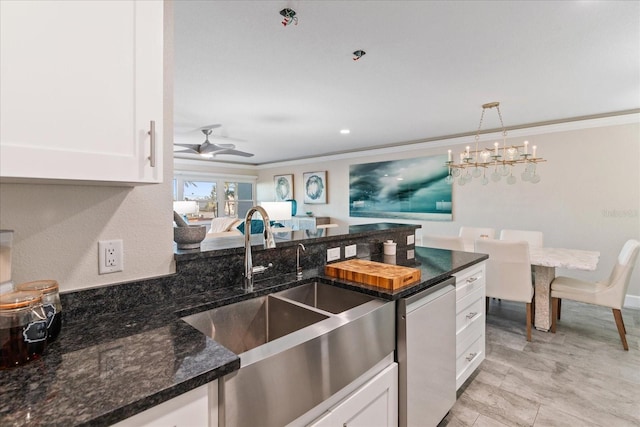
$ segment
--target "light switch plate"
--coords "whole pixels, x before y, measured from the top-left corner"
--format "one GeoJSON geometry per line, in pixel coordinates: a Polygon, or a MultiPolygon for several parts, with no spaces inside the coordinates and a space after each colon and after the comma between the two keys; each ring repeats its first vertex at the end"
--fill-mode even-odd
{"type": "Polygon", "coordinates": [[[353,257],[356,256],[357,252],[357,248],[356,244],[351,245],[345,246],[345,258],[353,257]]]}
{"type": "Polygon", "coordinates": [[[407,236],[407,245],[411,245],[414,244],[415,240],[415,235],[412,234],[407,236]]]}
{"type": "Polygon", "coordinates": [[[327,249],[327,262],[328,262],[341,259],[340,258],[340,247],[336,247],[336,248],[327,249]]]}

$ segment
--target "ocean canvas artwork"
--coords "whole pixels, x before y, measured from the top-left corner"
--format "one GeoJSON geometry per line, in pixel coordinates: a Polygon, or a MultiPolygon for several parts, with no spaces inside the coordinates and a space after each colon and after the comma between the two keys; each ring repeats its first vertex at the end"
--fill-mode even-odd
{"type": "Polygon", "coordinates": [[[452,185],[445,182],[449,170],[445,167],[446,155],[350,165],[349,188],[350,217],[357,217],[430,220],[448,221],[452,220],[452,185]]]}

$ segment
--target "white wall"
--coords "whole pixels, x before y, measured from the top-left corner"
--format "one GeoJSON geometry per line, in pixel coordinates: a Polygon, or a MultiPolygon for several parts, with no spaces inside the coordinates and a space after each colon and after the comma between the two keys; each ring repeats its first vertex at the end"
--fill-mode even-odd
{"type": "MultiPolygon", "coordinates": [[[[600,119],[587,122],[550,126],[510,132],[508,143],[519,144],[525,139],[538,146],[538,155],[549,161],[538,165],[542,181],[536,185],[521,182],[518,175],[518,184],[508,186],[504,181],[483,186],[476,182],[462,186],[455,184],[453,198],[454,220],[449,222],[409,221],[423,226],[424,232],[433,234],[456,235],[461,225],[494,227],[498,230],[505,228],[540,230],[545,233],[545,246],[575,248],[602,252],[596,273],[558,269],[557,274],[589,279],[603,279],[607,277],[624,242],[631,238],[640,239],[640,127],[636,115],[632,120],[623,117],[624,124],[608,125],[618,119],[600,119]]],[[[291,162],[273,167],[265,167],[260,170],[258,182],[258,201],[274,200],[273,175],[294,173],[294,193],[301,212],[312,210],[317,215],[331,216],[333,222],[354,224],[381,221],[374,219],[349,218],[348,199],[349,165],[404,158],[445,154],[453,142],[454,152],[460,151],[474,139],[431,142],[431,147],[417,150],[395,149],[383,149],[368,155],[346,155],[308,161],[291,162]],[[302,172],[327,170],[328,201],[327,205],[303,205],[302,172]]],[[[637,304],[640,308],[640,266],[633,274],[629,294],[638,297],[637,304]]],[[[492,145],[493,139],[487,139],[485,146],[492,145]]]]}
{"type": "MultiPolygon", "coordinates": [[[[0,184],[0,228],[15,230],[12,257],[12,280],[16,283],[39,279],[57,279],[62,291],[66,291],[163,275],[174,272],[172,236],[172,190],[173,160],[171,138],[166,139],[163,152],[164,183],[134,187],[113,187],[76,185],[0,184]],[[124,271],[105,275],[98,275],[98,240],[123,239],[124,257],[124,271]]],[[[165,2],[164,126],[163,135],[173,135],[173,19],[171,2],[165,2]]]]}

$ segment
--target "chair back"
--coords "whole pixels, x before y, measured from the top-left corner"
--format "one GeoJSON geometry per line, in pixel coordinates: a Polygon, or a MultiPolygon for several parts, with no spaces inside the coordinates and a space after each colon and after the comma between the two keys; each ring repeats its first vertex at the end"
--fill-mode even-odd
{"type": "Polygon", "coordinates": [[[612,297],[615,298],[615,304],[619,307],[623,306],[630,280],[640,249],[640,242],[631,238],[624,245],[619,254],[608,281],[609,292],[613,292],[612,297]]]}
{"type": "Polygon", "coordinates": [[[531,268],[528,243],[523,241],[512,242],[508,241],[485,239],[477,239],[475,243],[475,252],[488,254],[489,258],[486,262],[486,296],[508,300],[531,303],[534,294],[531,277],[531,268]]]}
{"type": "Polygon", "coordinates": [[[422,246],[423,246],[441,249],[465,251],[464,241],[461,237],[453,236],[446,236],[428,235],[422,234],[422,246]]]}
{"type": "Polygon", "coordinates": [[[530,247],[543,247],[543,233],[540,231],[514,230],[504,229],[500,231],[500,240],[513,241],[524,241],[528,242],[530,247]]]}
{"type": "Polygon", "coordinates": [[[474,252],[474,241],[481,238],[488,239],[495,239],[495,229],[491,228],[477,227],[468,227],[462,226],[459,231],[459,235],[464,241],[465,250],[469,252],[474,252]]]}

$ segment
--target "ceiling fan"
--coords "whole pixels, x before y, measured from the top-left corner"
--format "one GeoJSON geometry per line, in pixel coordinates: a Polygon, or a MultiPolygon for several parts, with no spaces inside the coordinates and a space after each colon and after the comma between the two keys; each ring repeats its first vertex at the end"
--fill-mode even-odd
{"type": "Polygon", "coordinates": [[[219,125],[214,125],[200,129],[205,136],[205,141],[200,144],[175,144],[173,145],[185,148],[185,150],[177,151],[179,152],[200,154],[204,156],[229,155],[234,155],[246,157],[252,157],[254,154],[237,150],[235,148],[235,144],[228,143],[220,144],[209,141],[209,137],[212,133],[214,128],[222,126],[218,124],[219,125]]]}

